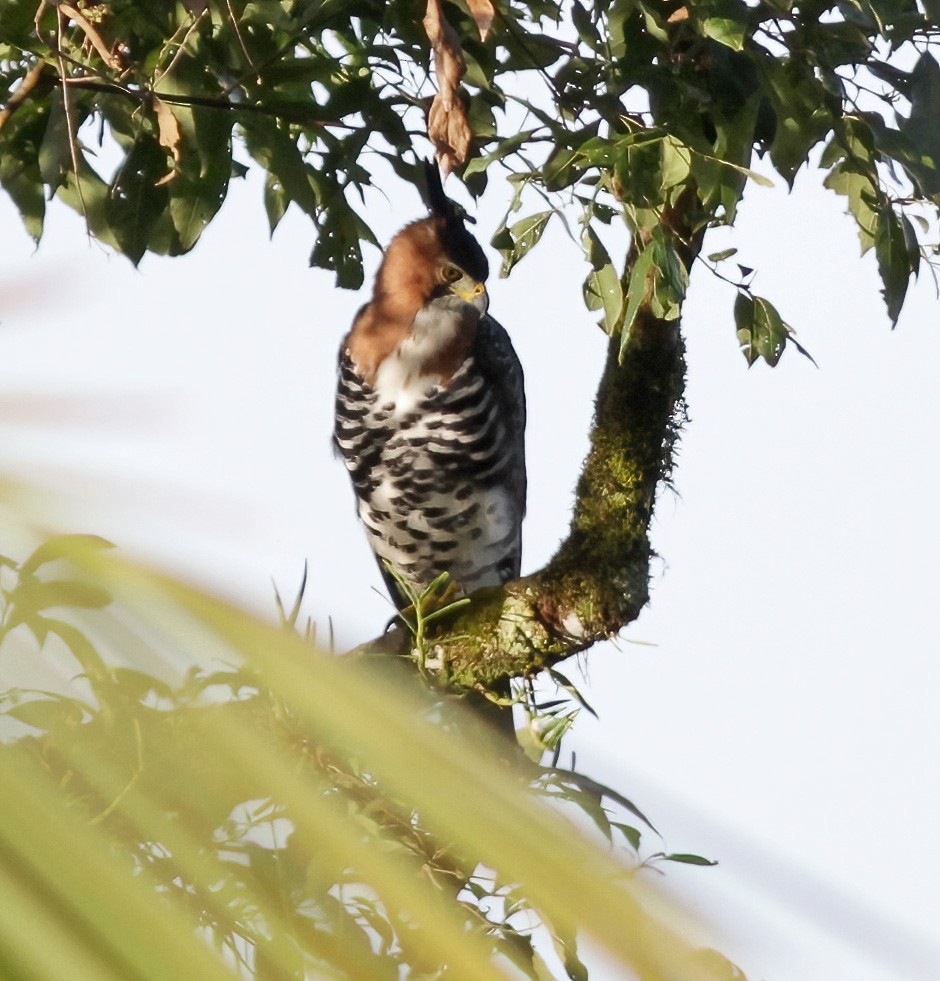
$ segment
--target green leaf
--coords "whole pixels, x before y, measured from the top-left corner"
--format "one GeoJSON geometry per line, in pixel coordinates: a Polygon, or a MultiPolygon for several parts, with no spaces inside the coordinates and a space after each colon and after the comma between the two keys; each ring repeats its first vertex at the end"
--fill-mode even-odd
{"type": "MultiPolygon", "coordinates": [[[[910,218],[901,211],[897,216],[900,222],[909,260],[911,273],[917,278],[920,269],[921,249],[916,230],[910,218]]],[[[920,217],[915,215],[914,219],[920,217]]],[[[921,217],[920,222],[924,221],[921,217]]]]}
{"type": "Polygon", "coordinates": [[[628,47],[628,23],[635,10],[635,0],[614,0],[606,8],[608,41],[612,57],[619,59],[624,57],[627,53],[628,47]]]}
{"type": "Polygon", "coordinates": [[[797,172],[808,159],[810,150],[832,130],[835,120],[842,115],[841,97],[834,95],[806,60],[796,57],[778,59],[762,58],[753,60],[766,100],[766,112],[772,113],[775,122],[769,152],[772,163],[792,187],[797,172]]]}
{"type": "MultiPolygon", "coordinates": [[[[8,619],[8,628],[20,623],[32,625],[36,619],[36,614],[44,610],[60,607],[68,607],[78,609],[101,609],[111,602],[110,594],[99,587],[80,580],[61,580],[45,581],[21,574],[18,582],[9,597],[9,603],[13,607],[8,619]]],[[[47,628],[44,618],[40,618],[35,629],[41,643],[47,628]]]]}
{"type": "Polygon", "coordinates": [[[691,171],[692,150],[670,134],[661,141],[661,167],[662,185],[664,189],[672,188],[685,182],[691,171]]]}
{"type": "Polygon", "coordinates": [[[592,268],[583,285],[584,302],[589,310],[604,310],[601,326],[608,334],[613,335],[617,329],[623,314],[624,298],[622,282],[605,247],[591,226],[587,225],[582,239],[587,257],[592,268]]]}
{"type": "Polygon", "coordinates": [[[656,274],[653,262],[653,250],[647,245],[634,262],[630,275],[627,291],[627,302],[621,334],[620,356],[622,360],[641,306],[648,301],[648,294],[656,274]]]}
{"type": "Polygon", "coordinates": [[[705,35],[738,52],[743,49],[746,25],[744,21],[728,17],[707,17],[702,22],[702,29],[705,35]]]}
{"type": "Polygon", "coordinates": [[[775,366],[778,362],[790,333],[789,327],[785,324],[775,307],[767,300],[756,295],[754,299],[755,313],[755,345],[759,353],[770,365],[775,366]]]}
{"type": "Polygon", "coordinates": [[[35,31],[35,26],[34,22],[37,15],[37,8],[28,0],[5,0],[0,6],[0,41],[16,48],[24,48],[34,39],[35,31]]]}
{"type": "Polygon", "coordinates": [[[571,711],[569,704],[565,701],[562,708],[554,711],[545,711],[543,705],[538,713],[530,718],[528,724],[517,731],[517,737],[527,756],[535,762],[539,762],[544,752],[557,752],[564,737],[572,727],[578,714],[577,710],[571,711]]]}
{"type": "Polygon", "coordinates": [[[604,314],[601,325],[607,333],[613,334],[623,309],[623,290],[619,275],[610,262],[599,269],[592,269],[583,285],[583,294],[586,307],[590,310],[604,309],[604,314]]]}
{"type": "Polygon", "coordinates": [[[269,171],[265,176],[263,199],[265,210],[268,220],[270,234],[273,234],[287,210],[292,199],[281,182],[269,171]]]}
{"type": "Polygon", "coordinates": [[[58,189],[56,197],[82,217],[91,233],[100,241],[120,252],[121,246],[110,224],[109,218],[110,206],[110,190],[108,185],[90,165],[82,152],[78,155],[78,173],[69,170],[63,183],[58,189]]]}
{"type": "Polygon", "coordinates": [[[611,827],[617,829],[623,836],[635,851],[639,851],[641,840],[641,832],[635,827],[618,822],[611,821],[611,827]]]}
{"type": "MultiPolygon", "coordinates": [[[[306,164],[296,142],[289,134],[288,128],[272,119],[258,115],[243,120],[241,126],[249,153],[268,173],[268,182],[274,192],[275,187],[279,196],[295,203],[309,216],[314,217],[318,214],[319,201],[306,164]]],[[[269,209],[269,222],[272,233],[277,224],[269,209]]]]}
{"type": "Polygon", "coordinates": [[[601,794],[591,793],[580,789],[576,791],[568,790],[562,793],[562,799],[567,799],[576,805],[585,816],[589,818],[598,830],[609,843],[612,839],[610,818],[603,804],[603,798],[601,794]]]}
{"type": "Polygon", "coordinates": [[[111,674],[95,647],[85,634],[73,625],[58,619],[42,616],[40,627],[47,632],[58,636],[66,645],[81,667],[84,674],[94,687],[110,680],[111,674]]]}
{"type": "Polygon", "coordinates": [[[329,206],[318,219],[319,233],[310,257],[310,264],[334,271],[336,275],[336,285],[340,288],[357,290],[362,286],[364,279],[362,252],[360,242],[364,240],[375,243],[374,234],[346,200],[342,189],[337,187],[332,198],[320,191],[318,195],[331,202],[329,206]]]}
{"type": "Polygon", "coordinates": [[[600,37],[595,24],[588,10],[577,0],[573,0],[569,10],[573,25],[583,43],[596,51],[600,44],[600,37]]]}
{"type": "Polygon", "coordinates": [[[849,210],[856,222],[863,254],[873,247],[879,222],[879,214],[884,201],[876,165],[877,155],[872,130],[864,121],[848,116],[825,149],[820,161],[822,166],[833,166],[824,180],[824,186],[846,197],[849,210]]]}
{"type": "Polygon", "coordinates": [[[659,224],[653,228],[649,241],[637,257],[631,270],[627,294],[627,305],[621,332],[620,357],[621,361],[631,336],[633,327],[642,307],[646,306],[651,316],[661,320],[670,321],[679,318],[689,281],[688,271],[679,257],[669,232],[659,224]]]}
{"type": "Polygon", "coordinates": [[[655,229],[650,245],[652,250],[653,263],[656,274],[654,281],[651,308],[654,315],[659,319],[669,321],[679,318],[689,282],[688,271],[677,253],[672,236],[663,226],[655,229]]]}
{"type": "Polygon", "coordinates": [[[525,257],[541,238],[550,219],[555,212],[547,209],[524,218],[505,229],[506,234],[499,237],[499,250],[502,256],[502,262],[499,274],[501,278],[507,277],[518,262],[525,257]]]}
{"type": "Polygon", "coordinates": [[[879,209],[878,204],[881,194],[874,169],[867,171],[858,170],[858,165],[848,162],[841,162],[832,169],[824,180],[824,186],[846,197],[849,211],[856,221],[862,254],[874,246],[879,222],[879,209]]]}
{"type": "MultiPolygon", "coordinates": [[[[664,189],[667,185],[663,172],[664,158],[664,134],[659,131],[641,131],[627,137],[619,142],[616,148],[618,152],[614,166],[616,177],[619,183],[619,196],[624,203],[635,208],[657,208],[665,202],[664,189]]],[[[675,173],[681,166],[681,160],[676,159],[678,153],[666,151],[665,156],[675,173]]]]}
{"type": "Polygon", "coordinates": [[[38,604],[37,609],[44,610],[54,606],[67,606],[82,610],[99,610],[111,603],[111,595],[107,590],[88,582],[77,579],[54,579],[48,582],[33,578],[30,588],[30,595],[36,598],[38,604]]]}
{"type": "Polygon", "coordinates": [[[753,343],[754,323],[754,303],[750,295],[740,290],[736,297],[734,307],[734,316],[738,341],[749,367],[756,361],[759,356],[753,343]]]}
{"type": "Polygon", "coordinates": [[[10,197],[18,210],[28,233],[36,243],[41,238],[45,214],[45,199],[41,170],[38,162],[37,147],[46,128],[48,114],[46,108],[40,105],[22,107],[8,119],[0,131],[0,184],[10,197]]]}
{"type": "Polygon", "coordinates": [[[50,198],[63,183],[72,167],[72,153],[73,139],[78,139],[69,131],[69,120],[65,110],[64,98],[61,89],[56,89],[51,98],[48,118],[38,153],[38,165],[43,183],[48,187],[50,198]]]}
{"type": "Polygon", "coordinates": [[[767,188],[774,188],[774,181],[759,172],[742,165],[694,150],[695,156],[728,168],[737,173],[748,178],[760,186],[767,188]]]}
{"type": "Polygon", "coordinates": [[[911,110],[909,118],[901,123],[900,130],[918,151],[916,158],[911,162],[921,193],[934,199],[935,203],[940,203],[940,128],[936,122],[940,117],[940,66],[932,54],[925,52],[920,56],[911,76],[911,110]]]}
{"type": "Polygon", "coordinates": [[[710,262],[717,263],[721,262],[737,254],[738,249],[734,247],[710,254],[707,257],[710,262]]]}
{"type": "Polygon", "coordinates": [[[554,191],[561,190],[575,182],[583,172],[586,166],[586,162],[583,156],[579,151],[565,147],[557,147],[550,155],[543,168],[543,178],[545,186],[548,190],[554,191]]]}
{"type": "Polygon", "coordinates": [[[113,549],[115,545],[100,536],[85,534],[65,534],[50,537],[34,550],[31,554],[20,566],[20,572],[22,576],[30,575],[46,564],[63,559],[78,559],[105,550],[113,549]]]}
{"type": "Polygon", "coordinates": [[[646,29],[652,37],[661,42],[668,42],[668,34],[662,18],[659,12],[648,4],[640,2],[639,6],[643,16],[646,29]]]}
{"type": "Polygon", "coordinates": [[[493,151],[483,156],[476,157],[469,161],[463,173],[465,179],[474,174],[485,171],[491,164],[515,152],[527,143],[536,130],[531,129],[522,131],[499,141],[497,148],[493,151]]]}
{"type": "Polygon", "coordinates": [[[747,977],[744,972],[718,951],[712,948],[703,947],[694,951],[686,961],[682,973],[687,977],[698,977],[707,978],[711,981],[747,981],[747,977]]]}
{"type": "Polygon", "coordinates": [[[141,131],[112,180],[107,200],[106,215],[108,223],[122,251],[136,266],[147,251],[154,227],[166,210],[170,200],[169,188],[160,182],[167,172],[167,160],[165,151],[150,132],[141,131]]]}
{"type": "Polygon", "coordinates": [[[549,921],[548,926],[556,953],[561,960],[564,967],[566,977],[571,981],[588,981],[589,977],[588,969],[580,959],[578,954],[576,930],[569,927],[562,929],[549,921]]]}
{"type": "Polygon", "coordinates": [[[686,853],[669,853],[662,856],[663,860],[685,864],[701,866],[716,866],[718,862],[698,855],[686,853]]]}
{"type": "Polygon", "coordinates": [[[549,677],[566,691],[585,709],[595,718],[598,718],[597,713],[587,701],[577,687],[563,674],[555,668],[549,667],[548,670],[549,677]]]}
{"type": "Polygon", "coordinates": [[[774,366],[778,363],[792,330],[782,319],[774,306],[765,298],[739,291],[735,300],[734,313],[737,335],[742,351],[749,366],[753,365],[758,358],[763,358],[769,365],[774,366]]]}
{"type": "Polygon", "coordinates": [[[66,728],[74,728],[82,724],[87,709],[81,701],[64,697],[52,698],[34,699],[16,704],[5,710],[3,714],[46,732],[66,728]]]}
{"type": "MultiPolygon", "coordinates": [[[[188,136],[187,149],[177,167],[175,177],[167,184],[170,194],[169,213],[177,240],[169,254],[182,254],[193,248],[224,202],[233,170],[232,161],[232,118],[223,113],[201,108],[192,110],[192,135],[188,136]]],[[[177,110],[178,119],[185,124],[186,113],[177,110]]]]}
{"type": "MultiPolygon", "coordinates": [[[[878,222],[875,233],[874,244],[879,272],[883,284],[882,293],[892,327],[896,326],[906,295],[911,275],[913,271],[912,254],[904,228],[898,216],[890,205],[885,205],[878,213],[878,222]]],[[[915,246],[914,255],[918,255],[915,246]]]]}

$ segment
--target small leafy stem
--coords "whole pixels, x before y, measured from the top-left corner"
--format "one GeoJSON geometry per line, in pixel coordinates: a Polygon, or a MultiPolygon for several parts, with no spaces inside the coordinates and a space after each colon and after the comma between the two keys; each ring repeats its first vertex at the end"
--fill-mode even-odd
{"type": "Polygon", "coordinates": [[[419,670],[427,678],[429,663],[428,628],[434,623],[453,614],[470,603],[469,597],[457,597],[458,587],[447,572],[442,573],[422,590],[414,586],[402,573],[386,561],[383,565],[393,578],[401,594],[408,600],[408,604],[399,612],[399,617],[413,637],[413,651],[419,670]]]}

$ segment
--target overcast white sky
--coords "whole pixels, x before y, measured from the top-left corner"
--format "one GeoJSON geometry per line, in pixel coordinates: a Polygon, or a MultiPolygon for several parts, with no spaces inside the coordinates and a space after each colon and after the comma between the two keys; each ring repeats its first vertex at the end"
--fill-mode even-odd
{"type": "MultiPolygon", "coordinates": [[[[819,370],[791,350],[777,369],[746,368],[733,336],[733,290],[698,267],[685,313],[691,421],[682,439],[675,486],[660,502],[654,537],[659,554],[651,606],[619,642],[589,654],[587,692],[601,720],[581,719],[571,743],[583,768],[631,795],[665,833],[668,850],[701,852],[722,862],[716,870],[669,867],[669,883],[711,915],[723,930],[720,946],[754,979],[879,981],[940,977],[940,866],[938,744],[940,740],[936,554],[940,533],[936,494],[940,420],[938,306],[928,273],[914,290],[897,330],[889,332],[871,256],[862,261],[840,198],[819,189],[812,172],[799,180],[796,194],[756,189],[744,205],[736,232],[709,240],[708,252],[734,244],[758,274],[754,288],[775,302],[820,365],[819,370]]],[[[63,528],[100,533],[272,613],[271,578],[291,596],[309,559],[308,611],[324,628],[331,615],[341,645],[371,637],[390,614],[378,573],[356,522],[345,474],[330,452],[335,351],[362,297],[334,290],[329,275],[306,268],[313,229],[292,215],[270,244],[256,183],[236,191],[193,255],[175,260],[145,259],[140,270],[86,242],[79,218],[56,207],[36,255],[5,197],[0,203],[0,471],[41,479],[58,493],[63,528]]],[[[555,228],[508,281],[491,281],[491,311],[510,329],[527,372],[530,497],[524,572],[547,560],[564,531],[605,343],[579,296],[585,271],[578,252],[555,228]]],[[[393,205],[375,198],[375,227],[382,240],[421,211],[417,195],[395,189],[393,205]]],[[[484,243],[495,228],[508,194],[496,179],[476,226],[484,243]]]]}

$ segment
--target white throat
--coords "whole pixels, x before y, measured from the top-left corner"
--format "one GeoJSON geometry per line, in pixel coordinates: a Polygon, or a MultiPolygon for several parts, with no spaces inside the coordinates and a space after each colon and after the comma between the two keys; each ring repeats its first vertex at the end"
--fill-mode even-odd
{"type": "Polygon", "coordinates": [[[426,372],[426,365],[437,358],[456,342],[465,320],[461,308],[432,303],[420,310],[414,320],[411,332],[379,366],[373,386],[378,396],[378,406],[394,405],[393,414],[398,417],[413,412],[430,391],[442,381],[440,374],[426,372]]]}

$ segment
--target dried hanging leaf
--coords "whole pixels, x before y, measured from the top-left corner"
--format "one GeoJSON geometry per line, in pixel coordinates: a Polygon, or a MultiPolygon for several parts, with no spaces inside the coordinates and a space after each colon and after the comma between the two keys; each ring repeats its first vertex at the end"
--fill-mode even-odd
{"type": "Polygon", "coordinates": [[[445,108],[449,110],[452,106],[458,86],[466,70],[460,50],[459,39],[454,29],[446,20],[443,14],[441,0],[428,0],[427,11],[423,21],[426,32],[434,53],[435,71],[438,86],[445,108]]]}
{"type": "Polygon", "coordinates": [[[181,131],[179,123],[169,106],[159,99],[153,98],[153,107],[157,121],[159,143],[168,150],[173,160],[174,168],[158,182],[157,186],[168,183],[176,176],[177,168],[181,158],[180,144],[181,140],[181,131]]]}
{"type": "Polygon", "coordinates": [[[445,108],[440,92],[435,98],[430,109],[428,119],[428,135],[434,144],[436,157],[445,173],[449,173],[466,160],[468,155],[472,133],[463,105],[458,101],[449,109],[445,108]]]}
{"type": "Polygon", "coordinates": [[[689,16],[689,12],[687,7],[683,6],[674,11],[667,19],[667,23],[675,23],[687,20],[689,16]]]}
{"type": "Polygon", "coordinates": [[[438,89],[428,114],[428,136],[435,146],[436,157],[447,174],[467,159],[472,132],[459,93],[459,85],[466,69],[460,50],[458,35],[444,17],[440,0],[429,0],[423,23],[434,53],[435,73],[438,89]]]}
{"type": "Polygon", "coordinates": [[[468,0],[468,6],[472,17],[473,17],[479,31],[481,40],[485,41],[495,15],[495,11],[491,0],[468,0]]]}

